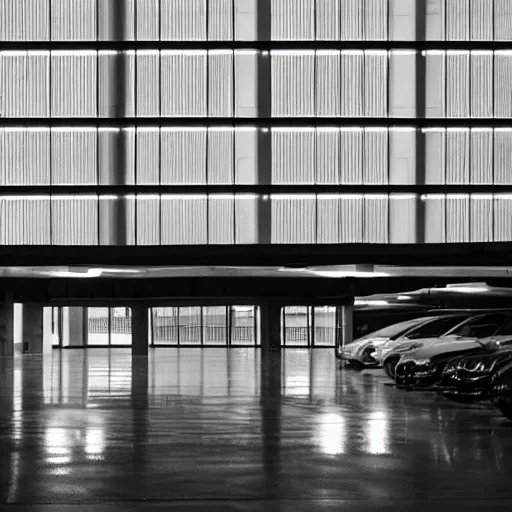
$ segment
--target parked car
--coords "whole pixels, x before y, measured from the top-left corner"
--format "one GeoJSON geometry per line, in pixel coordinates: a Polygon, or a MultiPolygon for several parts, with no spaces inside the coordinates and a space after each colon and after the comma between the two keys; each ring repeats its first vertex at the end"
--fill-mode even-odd
{"type": "Polygon", "coordinates": [[[512,421],[512,361],[502,367],[497,371],[495,373],[493,380],[493,386],[492,397],[494,402],[503,415],[512,421]]]}
{"type": "Polygon", "coordinates": [[[436,388],[440,393],[452,400],[466,402],[481,400],[491,400],[493,393],[494,375],[505,366],[512,361],[512,339],[506,344],[500,343],[489,352],[479,354],[459,356],[447,362],[442,372],[436,388]]]}
{"type": "Polygon", "coordinates": [[[406,387],[421,386],[432,386],[439,380],[446,364],[455,357],[464,355],[481,354],[505,348],[512,342],[512,315],[509,314],[504,322],[499,325],[493,335],[482,339],[472,338],[457,338],[421,348],[403,356],[395,368],[395,380],[398,385],[406,387]]]}
{"type": "Polygon", "coordinates": [[[396,340],[403,337],[410,339],[420,339],[434,336],[438,336],[460,323],[460,321],[468,317],[468,313],[424,317],[397,323],[364,336],[342,347],[337,356],[351,366],[357,369],[361,369],[367,367],[377,367],[381,364],[374,358],[375,351],[378,347],[391,340],[396,340]]]}
{"type": "Polygon", "coordinates": [[[374,357],[384,368],[387,374],[390,378],[394,378],[395,368],[401,358],[406,354],[424,347],[448,341],[464,338],[482,338],[490,336],[495,333],[497,329],[508,317],[510,313],[501,312],[499,313],[488,313],[476,315],[464,319],[455,326],[443,333],[437,337],[422,339],[418,341],[409,335],[404,336],[397,339],[386,342],[377,349],[374,357]]]}

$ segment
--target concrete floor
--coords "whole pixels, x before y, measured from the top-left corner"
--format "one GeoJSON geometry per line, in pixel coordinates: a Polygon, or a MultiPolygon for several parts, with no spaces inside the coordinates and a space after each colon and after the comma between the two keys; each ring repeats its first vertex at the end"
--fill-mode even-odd
{"type": "Polygon", "coordinates": [[[488,407],[455,405],[428,393],[402,392],[385,385],[386,379],[380,371],[356,372],[337,369],[332,349],[294,350],[263,356],[255,349],[187,349],[163,348],[152,351],[149,358],[131,358],[129,349],[101,349],[57,351],[47,358],[0,359],[0,495],[2,511],[110,511],[167,510],[200,511],[365,511],[468,510],[509,510],[512,505],[512,424],[488,407]]]}

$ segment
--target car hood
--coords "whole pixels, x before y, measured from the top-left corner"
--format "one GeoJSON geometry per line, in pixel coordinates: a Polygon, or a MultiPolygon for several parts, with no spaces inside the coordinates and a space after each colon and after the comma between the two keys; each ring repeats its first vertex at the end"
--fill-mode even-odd
{"type": "Polygon", "coordinates": [[[462,339],[459,337],[453,337],[448,337],[444,338],[440,337],[424,338],[414,339],[400,338],[396,340],[391,340],[384,344],[382,351],[390,352],[404,350],[413,345],[420,345],[420,347],[416,350],[436,344],[456,341],[462,339]]]}
{"type": "Polygon", "coordinates": [[[437,342],[433,343],[428,343],[422,347],[416,350],[407,357],[407,359],[419,359],[417,360],[429,359],[437,355],[445,353],[456,352],[464,350],[470,350],[485,346],[482,342],[483,341],[476,338],[456,338],[441,342],[439,342],[439,338],[436,338],[437,342]]]}
{"type": "Polygon", "coordinates": [[[359,339],[354,341],[344,346],[344,350],[349,351],[353,351],[369,345],[381,345],[390,340],[386,337],[367,337],[369,338],[359,339]]]}

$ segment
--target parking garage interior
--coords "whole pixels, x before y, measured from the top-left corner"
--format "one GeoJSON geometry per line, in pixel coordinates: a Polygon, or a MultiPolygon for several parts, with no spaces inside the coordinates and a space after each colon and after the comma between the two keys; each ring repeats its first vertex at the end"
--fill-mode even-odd
{"type": "Polygon", "coordinates": [[[0,510],[7,512],[174,510],[181,511],[314,511],[509,510],[512,502],[512,122],[512,10],[507,0],[5,0],[0,1],[0,510]]]}

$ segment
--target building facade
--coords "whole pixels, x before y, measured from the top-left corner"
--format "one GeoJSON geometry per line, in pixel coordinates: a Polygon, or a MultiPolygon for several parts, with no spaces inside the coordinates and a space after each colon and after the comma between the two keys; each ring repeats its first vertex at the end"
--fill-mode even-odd
{"type": "Polygon", "coordinates": [[[115,246],[384,243],[398,244],[512,241],[512,5],[509,0],[4,0],[0,5],[0,245],[111,245],[115,246]]]}

